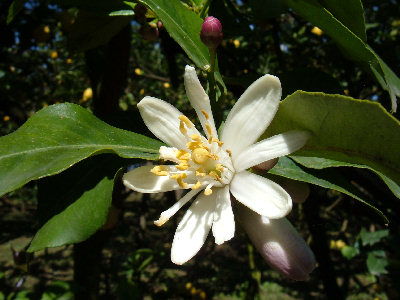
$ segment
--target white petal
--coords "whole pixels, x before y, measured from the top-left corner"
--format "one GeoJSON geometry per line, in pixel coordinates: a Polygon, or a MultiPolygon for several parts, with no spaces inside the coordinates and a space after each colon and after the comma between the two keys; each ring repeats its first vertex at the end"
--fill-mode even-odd
{"type": "Polygon", "coordinates": [[[253,83],[244,93],[239,99],[230,112],[228,116],[221,134],[221,139],[224,143],[224,148],[231,150],[234,159],[243,149],[254,143],[255,143],[271,122],[278,108],[282,91],[280,82],[277,77],[270,75],[265,75],[253,83]]]}
{"type": "Polygon", "coordinates": [[[172,245],[171,254],[171,261],[180,265],[191,259],[200,249],[204,243],[212,225],[213,213],[215,206],[215,197],[213,194],[206,196],[202,192],[187,211],[177,227],[172,245]]]}
{"type": "Polygon", "coordinates": [[[240,202],[252,210],[261,215],[273,219],[281,218],[287,215],[291,211],[292,203],[290,196],[282,187],[272,181],[265,178],[246,171],[241,172],[236,174],[235,175],[230,185],[230,189],[234,197],[240,202]]]}
{"type": "Polygon", "coordinates": [[[235,171],[240,172],[251,167],[271,159],[287,155],[294,152],[303,147],[310,135],[307,131],[291,131],[276,135],[248,147],[241,152],[234,160],[235,171]]]}
{"type": "Polygon", "coordinates": [[[295,280],[306,280],[316,265],[316,261],[313,253],[304,240],[286,218],[265,221],[265,217],[258,215],[244,206],[238,204],[236,214],[237,218],[242,226],[257,249],[266,261],[275,269],[284,275],[295,280]]]}
{"type": "Polygon", "coordinates": [[[221,244],[229,240],[234,236],[235,230],[235,224],[234,217],[231,205],[229,189],[229,186],[225,186],[224,188],[214,188],[213,193],[216,197],[216,204],[214,214],[214,218],[212,228],[213,236],[214,234],[216,244],[221,244]]]}
{"type": "Polygon", "coordinates": [[[204,131],[209,139],[209,136],[206,127],[207,120],[211,128],[212,135],[215,137],[219,137],[216,130],[212,112],[209,97],[205,92],[197,76],[195,69],[188,65],[185,68],[185,73],[184,78],[186,93],[191,105],[195,110],[198,116],[204,131]],[[208,121],[202,112],[200,112],[203,110],[208,114],[209,118],[208,121]]]}
{"type": "MultiPolygon", "coordinates": [[[[138,192],[145,193],[155,193],[183,189],[179,185],[176,180],[169,179],[169,176],[158,176],[152,173],[151,169],[155,166],[151,165],[141,167],[137,168],[123,175],[123,183],[128,187],[138,192]]],[[[175,167],[171,166],[170,168],[175,171],[177,171],[175,167]]]]}
{"type": "MultiPolygon", "coordinates": [[[[172,105],[162,100],[151,97],[145,97],[137,105],[144,121],[146,125],[153,134],[168,145],[180,149],[186,149],[186,140],[179,129],[180,122],[179,117],[183,114],[172,105]]],[[[200,134],[194,127],[188,131],[188,134],[200,134]]]]}
{"type": "Polygon", "coordinates": [[[153,223],[158,226],[162,226],[164,224],[181,208],[189,201],[198,193],[202,190],[198,189],[196,190],[191,190],[187,193],[172,206],[168,209],[167,210],[162,212],[158,220],[153,223]]]}

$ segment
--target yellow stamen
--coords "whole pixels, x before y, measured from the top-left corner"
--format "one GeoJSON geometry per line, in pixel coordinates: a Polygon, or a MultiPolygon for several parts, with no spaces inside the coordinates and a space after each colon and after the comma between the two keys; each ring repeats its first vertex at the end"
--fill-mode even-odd
{"type": "Polygon", "coordinates": [[[228,149],[224,150],[227,152],[230,157],[232,157],[232,152],[228,149]]]}
{"type": "Polygon", "coordinates": [[[204,170],[203,168],[199,168],[199,169],[195,171],[195,175],[201,177],[203,177],[207,175],[204,170]]]}
{"type": "Polygon", "coordinates": [[[182,161],[182,160],[186,160],[186,161],[190,159],[190,153],[186,152],[188,151],[182,150],[177,150],[175,153],[176,158],[182,161]]]}
{"type": "Polygon", "coordinates": [[[167,170],[169,170],[164,166],[158,165],[160,166],[156,166],[153,168],[151,170],[152,173],[158,176],[167,176],[168,174],[167,170]]]}
{"type": "Polygon", "coordinates": [[[216,170],[220,172],[223,172],[224,168],[222,165],[223,164],[217,164],[216,166],[216,170]]]}
{"type": "Polygon", "coordinates": [[[209,157],[216,161],[220,159],[219,158],[216,154],[209,154],[208,157],[209,157]]]}
{"type": "Polygon", "coordinates": [[[169,177],[171,179],[182,179],[187,177],[188,176],[184,173],[176,173],[178,174],[174,174],[169,177]]]}
{"type": "Polygon", "coordinates": [[[209,116],[205,110],[201,110],[202,113],[208,121],[209,117],[209,116]]]}
{"type": "Polygon", "coordinates": [[[182,178],[178,178],[177,181],[177,182],[182,188],[186,189],[188,185],[186,184],[188,183],[183,182],[182,178]]]}
{"type": "Polygon", "coordinates": [[[193,134],[189,137],[193,140],[196,141],[200,141],[200,135],[197,134],[193,134]]]}
{"type": "Polygon", "coordinates": [[[190,166],[188,163],[184,162],[180,162],[179,165],[176,166],[176,168],[182,171],[187,170],[190,166]]]}
{"type": "Polygon", "coordinates": [[[200,165],[205,163],[208,159],[210,154],[209,153],[206,149],[201,148],[197,148],[193,150],[192,154],[192,158],[195,163],[200,165]]]}
{"type": "Polygon", "coordinates": [[[217,143],[220,147],[225,143],[216,138],[212,138],[212,141],[217,143]]]}
{"type": "Polygon", "coordinates": [[[195,141],[191,142],[188,142],[186,146],[187,146],[187,148],[193,151],[198,148],[202,148],[207,150],[205,146],[203,145],[201,141],[195,141]]]}
{"type": "Polygon", "coordinates": [[[212,137],[212,132],[211,127],[209,123],[206,123],[206,129],[210,137],[211,135],[212,137]]]}
{"type": "Polygon", "coordinates": [[[204,195],[208,196],[212,194],[212,190],[209,188],[210,189],[205,189],[204,191],[204,195]]]}
{"type": "Polygon", "coordinates": [[[184,115],[181,115],[179,118],[181,121],[185,123],[188,128],[193,128],[194,126],[190,120],[184,115]]]}
{"type": "Polygon", "coordinates": [[[198,189],[201,185],[202,183],[200,181],[196,181],[198,182],[192,186],[191,189],[198,189]]]}
{"type": "Polygon", "coordinates": [[[187,130],[185,127],[185,123],[182,121],[181,120],[179,127],[179,129],[182,134],[186,134],[187,130]]]}

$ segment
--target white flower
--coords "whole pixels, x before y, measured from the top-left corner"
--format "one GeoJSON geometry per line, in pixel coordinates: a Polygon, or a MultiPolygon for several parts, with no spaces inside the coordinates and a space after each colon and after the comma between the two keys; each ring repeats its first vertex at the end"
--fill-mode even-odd
{"type": "Polygon", "coordinates": [[[219,139],[212,113],[209,98],[200,84],[194,68],[186,65],[184,80],[187,95],[199,118],[206,137],[202,136],[189,119],[173,106],[162,100],[146,96],[138,105],[143,120],[152,133],[169,146],[160,148],[160,158],[175,164],[152,166],[143,166],[125,174],[123,180],[125,185],[136,191],[144,193],[155,193],[188,188],[188,193],[167,210],[163,212],[155,224],[161,226],[194,196],[199,194],[178,225],[172,245],[171,258],[174,263],[183,264],[194,256],[202,246],[211,228],[217,244],[221,244],[233,237],[235,229],[234,215],[232,210],[230,193],[240,202],[258,214],[270,219],[278,219],[287,215],[292,207],[292,201],[287,192],[277,184],[265,178],[245,170],[262,162],[292,153],[304,145],[309,136],[308,132],[294,131],[279,134],[256,143],[259,138],[271,122],[278,108],[281,95],[281,86],[278,78],[271,75],[265,75],[253,83],[243,94],[229,113],[219,139]]]}

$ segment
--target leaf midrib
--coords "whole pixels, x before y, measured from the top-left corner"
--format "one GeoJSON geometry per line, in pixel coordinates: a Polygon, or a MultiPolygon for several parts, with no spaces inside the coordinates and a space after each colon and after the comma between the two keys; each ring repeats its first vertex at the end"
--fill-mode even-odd
{"type": "Polygon", "coordinates": [[[148,153],[158,153],[158,150],[154,150],[146,148],[134,146],[119,145],[111,144],[77,144],[75,145],[70,145],[56,146],[40,148],[30,149],[32,150],[26,150],[18,152],[14,152],[10,154],[2,155],[0,156],[0,160],[8,158],[15,156],[26,154],[34,154],[48,151],[52,151],[60,149],[72,150],[75,149],[92,149],[92,148],[100,150],[107,149],[113,150],[126,149],[130,149],[148,153]]]}

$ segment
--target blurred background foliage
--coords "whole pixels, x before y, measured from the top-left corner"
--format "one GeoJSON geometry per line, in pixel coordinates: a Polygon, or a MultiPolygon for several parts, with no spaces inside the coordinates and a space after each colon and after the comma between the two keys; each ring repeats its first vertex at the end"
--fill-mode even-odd
{"type": "MultiPolygon", "coordinates": [[[[100,299],[255,299],[399,299],[400,248],[399,227],[400,203],[382,184],[378,177],[366,171],[347,168],[338,170],[372,202],[386,214],[392,223],[386,229],[380,218],[366,207],[347,196],[334,191],[311,187],[310,198],[303,204],[297,205],[289,218],[314,250],[319,264],[308,281],[299,283],[286,279],[271,269],[258,255],[240,230],[233,240],[217,248],[211,240],[186,266],[178,267],[170,262],[169,251],[178,218],[172,220],[161,229],[153,227],[153,223],[162,209],[175,201],[175,193],[152,196],[135,194],[119,188],[124,200],[111,208],[108,223],[101,229],[108,235],[96,244],[101,263],[97,266],[100,299]]],[[[167,100],[189,116],[194,116],[185,97],[182,76],[185,65],[192,63],[166,31],[152,12],[137,6],[134,13],[121,1],[17,1],[0,1],[0,135],[11,133],[22,124],[35,112],[48,105],[65,102],[80,104],[114,126],[149,135],[137,112],[136,104],[145,94],[167,100]],[[8,11],[12,2],[17,15],[7,24],[8,11]]],[[[207,14],[219,17],[224,29],[224,40],[218,51],[219,68],[229,91],[220,104],[227,111],[248,85],[261,75],[267,73],[276,75],[282,80],[283,98],[298,89],[348,95],[356,98],[378,101],[390,111],[390,97],[364,69],[343,57],[338,47],[324,32],[285,7],[282,1],[232,0],[213,0],[207,14]]],[[[72,272],[77,272],[76,248],[68,246],[37,252],[34,257],[24,251],[39,225],[35,220],[38,191],[37,182],[32,182],[23,188],[0,197],[0,299],[70,299],[81,289],[72,272]]],[[[363,0],[368,43],[396,73],[400,74],[400,9],[397,1],[363,0]]],[[[188,7],[200,1],[185,0],[188,7]]]]}

